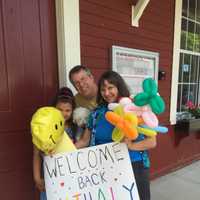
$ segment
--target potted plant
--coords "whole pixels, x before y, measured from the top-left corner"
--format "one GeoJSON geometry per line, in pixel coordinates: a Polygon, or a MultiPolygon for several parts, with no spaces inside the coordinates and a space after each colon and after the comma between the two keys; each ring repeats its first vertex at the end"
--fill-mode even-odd
{"type": "Polygon", "coordinates": [[[199,130],[200,130],[200,105],[196,106],[197,105],[194,105],[192,101],[188,101],[186,104],[186,110],[188,113],[190,117],[186,119],[181,119],[181,120],[177,122],[177,126],[175,127],[180,128],[181,128],[181,129],[195,132],[199,130]]]}
{"type": "Polygon", "coordinates": [[[187,111],[196,119],[200,118],[200,105],[196,106],[194,105],[192,101],[188,101],[186,104],[187,111]]]}

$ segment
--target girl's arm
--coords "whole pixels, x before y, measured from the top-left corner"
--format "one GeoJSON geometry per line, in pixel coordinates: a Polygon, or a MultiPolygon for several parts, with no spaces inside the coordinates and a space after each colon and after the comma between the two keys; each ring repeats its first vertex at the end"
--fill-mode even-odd
{"type": "Polygon", "coordinates": [[[128,149],[137,151],[141,151],[150,149],[156,147],[156,136],[152,137],[148,137],[143,140],[139,141],[132,141],[127,138],[124,139],[124,142],[127,144],[128,148],[128,149]]]}
{"type": "Polygon", "coordinates": [[[76,148],[79,148],[77,149],[87,147],[89,144],[91,133],[91,131],[87,128],[86,128],[83,133],[81,139],[75,143],[76,148]]]}
{"type": "Polygon", "coordinates": [[[33,176],[36,186],[40,191],[44,191],[45,190],[45,186],[43,178],[41,176],[41,165],[42,161],[41,159],[40,152],[34,145],[33,150],[33,176]]]}

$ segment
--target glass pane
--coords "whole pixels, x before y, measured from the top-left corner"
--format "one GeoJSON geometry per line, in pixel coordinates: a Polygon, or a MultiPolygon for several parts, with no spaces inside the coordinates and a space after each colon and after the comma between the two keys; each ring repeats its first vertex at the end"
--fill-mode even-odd
{"type": "Polygon", "coordinates": [[[182,86],[180,83],[178,86],[178,93],[177,106],[177,112],[181,112],[181,98],[182,90],[182,86]]]}
{"type": "Polygon", "coordinates": [[[185,106],[187,102],[189,99],[189,86],[186,84],[184,84],[182,88],[182,99],[181,103],[182,101],[181,106],[181,111],[185,110],[185,106]]]}
{"type": "Polygon", "coordinates": [[[200,52],[200,24],[196,24],[195,38],[195,44],[194,51],[196,52],[200,52]]]}
{"type": "Polygon", "coordinates": [[[196,105],[197,104],[196,100],[197,90],[197,86],[195,83],[194,85],[190,85],[188,95],[188,100],[194,102],[192,103],[196,105]]]}
{"type": "Polygon", "coordinates": [[[200,1],[198,0],[197,1],[197,6],[196,13],[197,11],[196,15],[196,19],[199,23],[200,21],[200,1]]]}
{"type": "Polygon", "coordinates": [[[189,18],[194,20],[195,18],[195,9],[196,5],[195,4],[196,0],[189,0],[189,18]]]}
{"type": "Polygon", "coordinates": [[[186,49],[186,41],[187,27],[187,20],[186,19],[182,19],[181,35],[181,49],[186,49]]]}
{"type": "Polygon", "coordinates": [[[197,63],[198,57],[196,56],[192,56],[191,65],[191,70],[190,75],[191,73],[190,78],[190,83],[197,83],[198,79],[197,81],[197,75],[198,71],[196,70],[198,69],[197,66],[198,68],[197,63]]]}
{"type": "Polygon", "coordinates": [[[190,70],[191,66],[191,63],[190,65],[191,61],[191,55],[187,54],[184,54],[184,60],[182,65],[183,77],[183,82],[185,83],[189,83],[189,77],[191,69],[190,70]]]}
{"type": "Polygon", "coordinates": [[[183,0],[182,7],[182,16],[188,17],[187,16],[187,11],[188,5],[187,7],[188,0],[183,0]]]}
{"type": "Polygon", "coordinates": [[[188,21],[188,34],[186,35],[187,43],[187,50],[189,50],[193,51],[194,47],[194,22],[188,21]]]}
{"type": "Polygon", "coordinates": [[[183,69],[182,71],[183,67],[181,67],[183,64],[183,55],[181,52],[180,57],[180,59],[179,64],[180,62],[179,67],[179,77],[178,81],[181,82],[182,82],[182,75],[183,69]]]}

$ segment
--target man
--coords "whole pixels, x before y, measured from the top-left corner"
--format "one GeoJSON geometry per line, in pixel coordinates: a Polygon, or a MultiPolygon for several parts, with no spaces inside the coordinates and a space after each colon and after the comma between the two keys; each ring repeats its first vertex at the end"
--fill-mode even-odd
{"type": "Polygon", "coordinates": [[[93,110],[97,106],[96,102],[97,90],[97,86],[95,82],[94,78],[90,70],[86,67],[81,65],[77,65],[71,69],[69,73],[69,77],[70,81],[72,84],[76,89],[78,93],[75,95],[75,99],[77,107],[84,107],[90,109],[88,110],[93,110]]]}

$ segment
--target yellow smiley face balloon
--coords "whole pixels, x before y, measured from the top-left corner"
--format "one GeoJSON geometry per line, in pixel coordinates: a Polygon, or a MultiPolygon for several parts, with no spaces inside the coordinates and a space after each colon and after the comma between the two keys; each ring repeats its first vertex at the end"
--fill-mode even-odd
{"type": "Polygon", "coordinates": [[[73,144],[67,135],[64,131],[64,119],[60,111],[57,109],[53,107],[42,107],[37,110],[34,114],[31,121],[32,142],[38,149],[42,151],[46,154],[50,153],[57,153],[72,150],[76,149],[75,148],[73,144]],[[63,149],[63,147],[67,148],[68,149],[63,149]],[[59,145],[63,145],[60,148],[59,145]],[[60,149],[57,152],[56,149],[60,149]]]}

